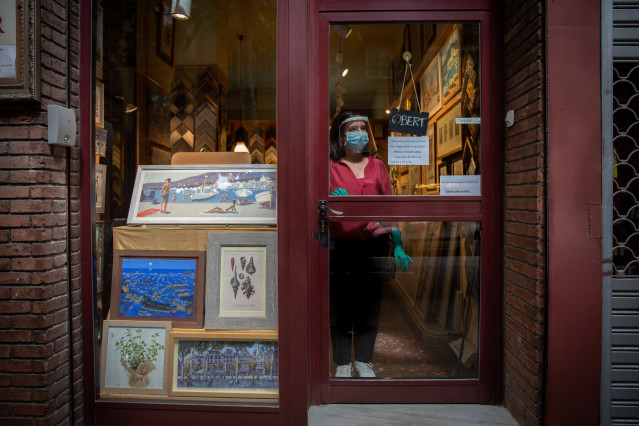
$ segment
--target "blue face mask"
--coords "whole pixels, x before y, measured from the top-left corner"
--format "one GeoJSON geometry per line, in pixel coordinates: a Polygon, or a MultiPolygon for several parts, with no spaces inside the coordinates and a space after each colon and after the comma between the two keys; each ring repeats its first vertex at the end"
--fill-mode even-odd
{"type": "Polygon", "coordinates": [[[348,148],[352,151],[358,153],[362,152],[368,143],[368,136],[366,132],[350,132],[346,134],[347,139],[345,145],[348,148]]]}

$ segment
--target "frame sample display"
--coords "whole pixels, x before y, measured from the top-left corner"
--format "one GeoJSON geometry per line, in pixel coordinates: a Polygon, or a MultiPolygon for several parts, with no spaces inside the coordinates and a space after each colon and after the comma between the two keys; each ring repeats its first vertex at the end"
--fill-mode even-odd
{"type": "Polygon", "coordinates": [[[138,321],[122,321],[104,320],[103,337],[100,364],[100,394],[133,394],[166,395],[168,390],[168,358],[169,338],[171,327],[171,321],[142,322],[138,321]]]}
{"type": "Polygon", "coordinates": [[[252,329],[256,330],[277,328],[277,241],[275,232],[245,232],[229,233],[208,233],[205,329],[252,329]]]}
{"type": "Polygon", "coordinates": [[[115,250],[113,258],[113,270],[110,319],[161,320],[171,320],[175,327],[188,328],[201,328],[203,323],[203,306],[205,262],[205,253],[200,251],[171,251],[115,250]]]}
{"type": "Polygon", "coordinates": [[[250,331],[202,332],[175,332],[171,332],[170,348],[170,374],[171,380],[169,394],[173,396],[195,396],[253,398],[277,398],[279,391],[279,356],[277,331],[250,331]]]}
{"type": "Polygon", "coordinates": [[[275,225],[277,217],[276,204],[277,173],[275,165],[194,165],[189,166],[139,166],[127,222],[131,224],[266,224],[275,225]]]}

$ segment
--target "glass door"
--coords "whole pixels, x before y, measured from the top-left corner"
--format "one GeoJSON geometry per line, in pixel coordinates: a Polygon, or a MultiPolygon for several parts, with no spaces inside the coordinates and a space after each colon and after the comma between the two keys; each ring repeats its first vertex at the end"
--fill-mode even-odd
{"type": "Polygon", "coordinates": [[[387,13],[317,13],[319,49],[317,91],[317,176],[319,281],[317,291],[320,340],[314,361],[320,402],[426,403],[431,402],[487,402],[497,369],[491,371],[497,348],[492,342],[499,333],[492,318],[499,283],[494,278],[497,265],[486,261],[494,247],[492,190],[490,122],[490,77],[484,64],[490,63],[489,14],[387,13]],[[395,125],[419,121],[423,132],[395,125]]]}

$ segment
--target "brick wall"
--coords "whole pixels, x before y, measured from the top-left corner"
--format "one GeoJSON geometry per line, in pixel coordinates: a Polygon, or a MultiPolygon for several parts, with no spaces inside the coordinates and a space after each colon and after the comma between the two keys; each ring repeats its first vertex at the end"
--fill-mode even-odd
{"type": "Polygon", "coordinates": [[[82,404],[79,231],[79,149],[47,145],[47,104],[67,105],[76,111],[78,106],[78,1],[71,0],[71,37],[67,37],[67,18],[66,1],[41,0],[41,83],[42,99],[41,103],[0,102],[0,425],[46,425],[82,423],[83,408],[82,404]],[[67,73],[67,48],[72,71],[67,73]]]}
{"type": "Polygon", "coordinates": [[[543,0],[510,0],[505,3],[504,18],[505,110],[514,110],[515,124],[506,130],[505,153],[505,233],[504,292],[504,404],[521,425],[542,424],[545,335],[545,243],[545,177],[544,46],[544,29],[543,0]]]}

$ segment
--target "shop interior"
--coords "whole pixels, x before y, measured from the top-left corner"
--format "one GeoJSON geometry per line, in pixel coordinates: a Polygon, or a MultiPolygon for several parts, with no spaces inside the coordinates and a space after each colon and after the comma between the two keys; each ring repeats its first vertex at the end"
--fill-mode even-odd
{"type": "MultiPolygon", "coordinates": [[[[277,404],[278,386],[276,233],[277,155],[276,77],[277,1],[188,1],[187,19],[174,18],[175,0],[115,1],[95,2],[94,64],[95,68],[95,341],[101,398],[139,397],[177,401],[188,399],[236,401],[242,404],[277,404]],[[257,319],[234,320],[233,309],[255,310],[257,319]],[[233,306],[241,298],[243,308],[233,306]]],[[[480,175],[480,124],[458,124],[455,118],[480,118],[479,41],[478,23],[414,22],[408,23],[330,25],[328,62],[330,118],[348,108],[368,114],[377,150],[375,156],[387,164],[388,136],[402,136],[388,132],[388,113],[395,108],[429,113],[429,160],[427,165],[388,165],[395,196],[439,196],[441,175],[480,175]],[[404,52],[411,52],[411,61],[405,61],[404,52]]],[[[478,377],[480,222],[400,221],[405,251],[413,260],[407,271],[390,273],[384,291],[373,363],[378,379],[447,379],[478,377]]]]}

